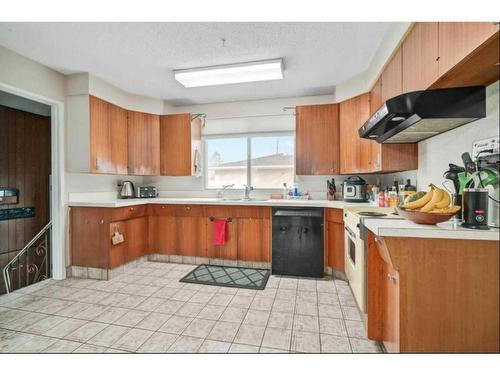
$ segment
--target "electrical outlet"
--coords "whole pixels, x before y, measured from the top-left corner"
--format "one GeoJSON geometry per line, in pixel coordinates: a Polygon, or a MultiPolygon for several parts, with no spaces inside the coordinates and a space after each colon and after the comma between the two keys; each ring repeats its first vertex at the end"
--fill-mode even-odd
{"type": "MultiPolygon", "coordinates": [[[[489,138],[480,140],[474,142],[472,146],[472,159],[476,159],[479,153],[483,151],[492,150],[492,153],[499,153],[500,151],[499,138],[497,137],[493,137],[489,138]]],[[[482,153],[484,154],[480,154],[483,156],[487,155],[486,153],[482,153]]]]}

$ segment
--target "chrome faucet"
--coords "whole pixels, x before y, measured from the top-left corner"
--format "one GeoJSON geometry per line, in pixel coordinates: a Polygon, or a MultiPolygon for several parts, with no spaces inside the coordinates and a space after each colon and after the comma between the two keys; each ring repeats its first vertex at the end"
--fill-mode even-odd
{"type": "Polygon", "coordinates": [[[243,199],[248,200],[250,200],[250,194],[253,190],[254,189],[253,186],[250,186],[244,185],[245,189],[245,198],[243,199]]]}
{"type": "Polygon", "coordinates": [[[217,192],[217,198],[222,199],[224,198],[224,193],[226,189],[234,187],[234,184],[233,184],[222,185],[222,189],[217,192]]]}

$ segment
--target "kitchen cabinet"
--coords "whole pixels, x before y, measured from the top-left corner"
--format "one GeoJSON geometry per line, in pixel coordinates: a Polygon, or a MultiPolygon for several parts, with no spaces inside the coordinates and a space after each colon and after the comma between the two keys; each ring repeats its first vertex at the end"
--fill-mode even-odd
{"type": "Polygon", "coordinates": [[[402,84],[403,92],[408,92],[426,89],[439,78],[438,58],[439,54],[438,49],[438,22],[417,22],[413,27],[405,39],[402,44],[402,84]]]}
{"type": "MultiPolygon", "coordinates": [[[[210,218],[206,218],[206,222],[207,232],[206,237],[207,257],[212,258],[234,260],[238,260],[238,230],[239,230],[237,222],[232,219],[231,218],[227,224],[227,235],[226,240],[224,245],[214,245],[214,224],[213,217],[208,217],[210,218]]],[[[221,217],[222,219],[226,219],[226,217],[221,217]]]]}
{"type": "Polygon", "coordinates": [[[127,243],[125,257],[125,262],[129,262],[142,256],[148,253],[148,226],[147,217],[140,217],[138,218],[130,219],[125,222],[127,230],[127,237],[129,237],[124,239],[127,243]]]}
{"type": "Polygon", "coordinates": [[[271,261],[270,247],[271,245],[271,237],[270,232],[271,224],[270,219],[250,218],[240,218],[237,223],[238,227],[238,259],[244,261],[267,262],[271,261]]]}
{"type": "Polygon", "coordinates": [[[325,244],[325,265],[332,268],[333,270],[343,272],[345,271],[344,264],[344,234],[343,209],[335,209],[325,208],[325,225],[326,229],[325,244]]]}
{"type": "Polygon", "coordinates": [[[353,98],[340,103],[340,137],[342,141],[340,144],[340,174],[364,173],[368,173],[377,169],[375,164],[376,160],[372,154],[373,145],[374,141],[359,137],[358,130],[370,117],[370,94],[367,93],[353,98]]]}
{"type": "Polygon", "coordinates": [[[176,218],[177,240],[176,246],[178,255],[186,256],[207,257],[206,239],[206,221],[204,217],[193,217],[187,216],[185,217],[180,217],[176,218]]]}
{"type": "Polygon", "coordinates": [[[387,237],[378,237],[368,230],[367,236],[368,254],[368,309],[367,326],[368,338],[382,342],[388,352],[412,353],[446,353],[499,352],[499,265],[498,242],[454,239],[387,237]]]}
{"type": "Polygon", "coordinates": [[[194,119],[192,122],[190,113],[182,113],[184,114],[164,115],[160,116],[160,171],[161,175],[170,176],[189,176],[194,175],[200,171],[195,170],[201,166],[195,163],[196,155],[198,151],[198,158],[201,151],[201,122],[200,118],[194,119]]]}
{"type": "Polygon", "coordinates": [[[381,75],[381,101],[384,102],[390,99],[403,93],[402,82],[402,57],[401,48],[398,49],[385,68],[381,75]]]}
{"type": "Polygon", "coordinates": [[[89,107],[90,111],[89,124],[90,128],[89,132],[90,140],[90,161],[89,168],[91,173],[117,174],[127,174],[127,111],[115,105],[93,96],[89,96],[89,107]]]}
{"type": "Polygon", "coordinates": [[[439,31],[438,68],[440,76],[448,72],[453,67],[475,50],[479,46],[490,38],[499,31],[499,27],[498,22],[439,22],[438,27],[439,31]]]}
{"type": "Polygon", "coordinates": [[[340,170],[339,153],[339,112],[337,104],[327,104],[323,105],[318,105],[298,106],[296,109],[296,175],[329,175],[338,174],[340,170]]]}
{"type": "MultiPolygon", "coordinates": [[[[147,210],[137,210],[126,219],[115,211],[124,209],[78,207],[70,209],[70,243],[71,265],[104,269],[113,268],[142,256],[148,253],[148,219],[146,215],[147,210]],[[111,239],[116,230],[124,236],[124,242],[113,246],[111,239]]],[[[129,209],[134,207],[123,207],[129,209]]]]}
{"type": "Polygon", "coordinates": [[[171,216],[164,216],[154,215],[149,217],[149,226],[148,230],[149,236],[149,248],[152,253],[156,253],[173,255],[177,254],[177,224],[176,226],[177,221],[175,217],[171,216]]]}
{"type": "Polygon", "coordinates": [[[128,111],[128,174],[133,175],[160,175],[160,120],[158,115],[132,111],[128,111]]]}

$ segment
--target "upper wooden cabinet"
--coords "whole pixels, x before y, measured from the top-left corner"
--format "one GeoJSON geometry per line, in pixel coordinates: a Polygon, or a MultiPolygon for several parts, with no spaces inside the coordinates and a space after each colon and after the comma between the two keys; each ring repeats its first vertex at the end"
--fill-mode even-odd
{"type": "Polygon", "coordinates": [[[89,171],[93,173],[118,174],[127,174],[127,111],[115,105],[93,96],[89,96],[89,102],[90,116],[89,120],[90,152],[90,158],[89,171]]]}
{"type": "Polygon", "coordinates": [[[372,155],[373,141],[365,139],[359,137],[358,130],[370,116],[370,94],[366,93],[340,103],[339,117],[340,121],[340,138],[343,140],[340,143],[340,174],[361,173],[368,173],[375,169],[372,155]]]}
{"type": "Polygon", "coordinates": [[[339,113],[337,104],[327,104],[323,105],[318,105],[298,106],[296,109],[296,175],[329,175],[338,174],[340,169],[339,156],[339,113]]]}
{"type": "Polygon", "coordinates": [[[426,89],[439,78],[438,65],[438,22],[417,22],[414,26],[402,44],[402,68],[403,72],[402,83],[403,92],[408,92],[426,89]]]}
{"type": "Polygon", "coordinates": [[[439,75],[443,75],[468,55],[479,46],[499,31],[499,27],[498,23],[486,22],[441,22],[438,24],[439,32],[439,50],[438,54],[439,58],[438,65],[439,71],[439,75]]]}
{"type": "Polygon", "coordinates": [[[160,175],[160,116],[158,115],[132,111],[128,111],[128,173],[131,175],[160,175]]]}
{"type": "Polygon", "coordinates": [[[401,50],[399,47],[395,54],[391,59],[382,73],[381,78],[381,101],[384,102],[390,99],[403,93],[402,82],[403,77],[402,70],[402,55],[401,50]]]}
{"type": "Polygon", "coordinates": [[[201,144],[201,122],[199,118],[192,121],[189,113],[165,115],[160,116],[160,171],[161,175],[170,176],[188,176],[195,175],[198,171],[196,169],[200,167],[196,162],[196,152],[200,152],[201,144]]]}
{"type": "Polygon", "coordinates": [[[370,103],[373,91],[371,93],[367,93],[340,103],[340,134],[342,141],[340,145],[341,174],[366,173],[389,172],[413,170],[418,168],[418,148],[417,144],[380,144],[375,141],[364,139],[359,137],[358,130],[370,116],[371,108],[374,112],[380,107],[381,102],[373,106],[370,103]]]}

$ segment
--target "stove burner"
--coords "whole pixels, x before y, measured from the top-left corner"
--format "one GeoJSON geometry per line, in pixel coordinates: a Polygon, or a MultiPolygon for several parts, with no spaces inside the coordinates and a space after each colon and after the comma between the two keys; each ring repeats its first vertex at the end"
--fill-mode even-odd
{"type": "Polygon", "coordinates": [[[387,216],[387,214],[379,212],[367,211],[365,212],[358,212],[358,215],[362,216],[377,217],[387,216]]]}

